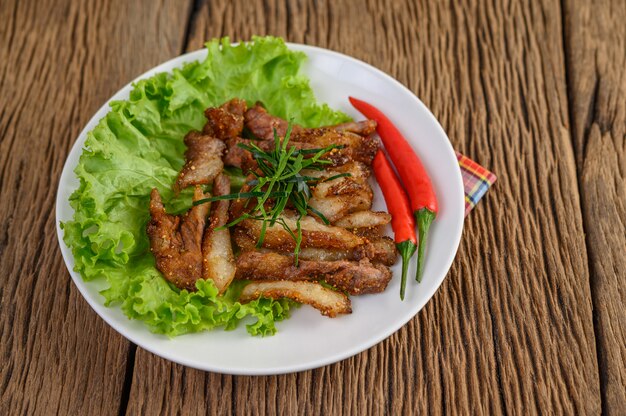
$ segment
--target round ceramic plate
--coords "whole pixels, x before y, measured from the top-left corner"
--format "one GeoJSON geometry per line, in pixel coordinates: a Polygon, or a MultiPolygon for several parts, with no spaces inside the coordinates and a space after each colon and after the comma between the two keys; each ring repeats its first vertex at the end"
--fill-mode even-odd
{"type": "MultiPolygon", "coordinates": [[[[315,309],[305,306],[294,310],[291,319],[277,323],[278,331],[275,336],[263,338],[250,336],[243,325],[233,331],[218,330],[181,336],[171,339],[150,332],[142,322],[129,320],[118,307],[105,307],[100,292],[107,284],[102,281],[85,282],[73,269],[74,261],[71,251],[63,241],[59,222],[71,220],[73,213],[67,198],[79,186],[73,170],[77,165],[87,134],[108,111],[108,102],[95,114],[80,134],[67,159],[61,176],[56,205],[57,231],[62,254],[75,284],[92,308],[110,325],[129,340],[159,356],[187,366],[220,373],[254,375],[289,373],[323,366],[352,356],[382,341],[407,323],[431,298],[446,276],[457,250],[463,228],[464,210],[463,184],[457,160],[449,140],[439,123],[423,103],[401,84],[381,71],[356,59],[331,51],[303,45],[289,44],[290,49],[304,52],[309,56],[302,70],[310,79],[318,101],[345,112],[357,120],[363,117],[349,105],[348,95],[373,103],[388,115],[409,141],[421,158],[432,179],[439,202],[440,212],[430,231],[423,281],[420,285],[414,281],[415,263],[411,265],[405,301],[399,299],[400,273],[399,261],[392,269],[393,279],[384,293],[352,297],[353,314],[332,319],[324,317],[315,309]]],[[[199,50],[171,60],[143,74],[139,79],[182,66],[186,62],[205,59],[206,50],[199,50]]],[[[374,184],[374,210],[386,210],[380,189],[374,184]]],[[[132,87],[128,84],[113,96],[111,100],[127,99],[132,87]]]]}

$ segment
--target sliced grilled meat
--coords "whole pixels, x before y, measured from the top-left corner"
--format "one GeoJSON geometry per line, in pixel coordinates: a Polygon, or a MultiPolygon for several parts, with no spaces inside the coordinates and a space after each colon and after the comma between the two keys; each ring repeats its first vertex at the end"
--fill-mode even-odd
{"type": "Polygon", "coordinates": [[[327,169],[321,172],[306,171],[302,174],[309,176],[318,176],[325,179],[340,174],[349,174],[350,176],[338,178],[326,181],[320,182],[312,189],[312,196],[309,201],[309,205],[314,209],[320,212],[332,224],[346,215],[357,211],[370,210],[373,197],[373,193],[368,182],[370,171],[363,163],[355,162],[354,161],[337,168],[327,169]]]}
{"type": "Polygon", "coordinates": [[[391,222],[391,215],[385,212],[376,212],[368,210],[364,210],[351,213],[344,216],[335,222],[334,225],[349,229],[349,230],[358,235],[370,238],[383,236],[385,226],[391,222]]]}
{"type": "Polygon", "coordinates": [[[358,262],[345,260],[333,261],[300,260],[298,266],[295,266],[293,257],[271,252],[248,251],[241,254],[237,260],[237,267],[236,278],[251,280],[299,280],[314,281],[323,280],[329,284],[352,295],[357,295],[371,293],[378,293],[384,291],[391,278],[390,269],[380,264],[372,264],[367,258],[358,262]]]}
{"type": "Polygon", "coordinates": [[[218,107],[206,108],[205,113],[208,122],[204,125],[203,133],[222,140],[239,136],[242,132],[244,124],[244,114],[248,106],[245,101],[237,98],[235,98],[218,107]]]}
{"type": "MultiPolygon", "coordinates": [[[[223,160],[225,165],[240,168],[245,172],[256,169],[257,165],[251,153],[246,150],[239,147],[239,143],[248,145],[254,144],[265,151],[270,151],[274,149],[275,143],[269,140],[251,140],[239,138],[232,138],[226,140],[227,149],[223,160]]],[[[354,149],[348,146],[340,149],[334,149],[326,153],[322,158],[331,162],[331,166],[340,166],[350,162],[355,154],[354,149]]],[[[299,142],[290,140],[289,147],[294,147],[297,149],[315,149],[319,148],[316,144],[299,142]]],[[[369,156],[363,161],[369,163],[369,156]]]]}
{"type": "MultiPolygon", "coordinates": [[[[310,215],[302,218],[300,222],[302,233],[302,237],[301,248],[309,247],[339,249],[352,249],[365,243],[364,239],[355,235],[347,230],[343,228],[326,225],[318,221],[310,215]]],[[[292,251],[295,249],[295,242],[291,235],[278,223],[267,227],[263,243],[263,247],[277,250],[292,251]]],[[[242,234],[256,242],[260,235],[262,225],[260,221],[248,219],[241,222],[234,230],[234,238],[238,239],[238,234],[242,234]]],[[[279,217],[279,220],[284,222],[292,231],[295,234],[297,230],[296,222],[297,216],[294,212],[285,210],[279,217]]]]}
{"type": "MultiPolygon", "coordinates": [[[[322,148],[333,145],[345,146],[339,152],[343,158],[337,161],[337,165],[345,163],[351,160],[362,162],[369,166],[379,147],[378,140],[369,135],[359,135],[358,133],[372,132],[372,126],[375,130],[375,123],[366,122],[346,123],[334,126],[306,129],[296,125],[292,126],[292,133],[289,142],[299,142],[308,143],[317,148],[322,148]]],[[[276,129],[278,137],[284,137],[289,122],[278,117],[269,114],[264,108],[258,104],[246,111],[244,118],[246,127],[258,138],[265,140],[273,140],[273,130],[276,129]]]]}
{"type": "Polygon", "coordinates": [[[184,143],[188,146],[185,155],[186,162],[181,171],[173,187],[176,193],[189,186],[208,184],[212,183],[215,178],[223,169],[222,155],[226,147],[224,142],[213,137],[196,131],[192,131],[184,137],[184,143]]]}
{"type": "Polygon", "coordinates": [[[325,128],[334,130],[340,132],[350,132],[355,133],[362,136],[367,136],[373,134],[376,130],[377,125],[376,121],[367,119],[362,121],[352,122],[348,122],[336,125],[330,126],[325,127],[325,128]]]}
{"type": "MultiPolygon", "coordinates": [[[[352,249],[333,249],[306,247],[300,249],[299,259],[306,260],[332,261],[347,260],[358,261],[364,259],[368,259],[372,262],[379,263],[389,266],[393,265],[397,260],[397,251],[395,244],[391,238],[384,236],[369,239],[363,244],[352,249]]],[[[233,235],[234,242],[241,251],[252,251],[256,250],[262,252],[271,251],[268,249],[256,249],[256,242],[245,233],[238,232],[233,235]]],[[[278,252],[287,255],[293,253],[287,250],[278,250],[278,252]]]]}
{"type": "MultiPolygon", "coordinates": [[[[163,205],[160,194],[156,188],[151,191],[150,210],[151,219],[147,226],[147,232],[150,242],[150,248],[156,260],[156,266],[166,279],[181,289],[196,291],[195,282],[202,277],[202,237],[209,208],[208,203],[192,207],[186,214],[181,217],[167,214],[163,205]]],[[[206,197],[200,188],[196,187],[194,194],[194,201],[206,197]]]]}
{"type": "MultiPolygon", "coordinates": [[[[230,234],[229,229],[217,229],[228,223],[228,215],[229,201],[225,200],[221,200],[213,203],[211,209],[210,221],[205,231],[202,244],[203,262],[203,278],[213,280],[220,293],[223,293],[228,287],[235,275],[235,262],[232,249],[230,234]]],[[[226,176],[220,173],[215,179],[213,186],[213,194],[216,196],[226,195],[230,193],[230,179],[226,176]]]]}
{"type": "MultiPolygon", "coordinates": [[[[286,120],[268,113],[266,109],[262,107],[261,103],[256,103],[253,107],[249,108],[244,115],[245,125],[257,138],[264,140],[273,140],[273,130],[276,129],[278,136],[282,137],[285,135],[288,124],[286,120]]],[[[348,132],[355,133],[362,136],[366,136],[375,132],[377,124],[374,120],[362,120],[364,121],[340,123],[340,124],[307,129],[297,125],[292,125],[292,133],[296,136],[305,135],[315,131],[325,131],[330,130],[338,132],[348,132]]]]}
{"type": "Polygon", "coordinates": [[[338,291],[326,288],[318,283],[301,281],[260,281],[248,284],[243,290],[240,296],[240,302],[245,303],[263,297],[275,299],[288,298],[292,299],[298,302],[310,305],[317,309],[324,315],[333,318],[340,314],[348,314],[352,312],[350,299],[344,294],[338,291]]]}
{"type": "MultiPolygon", "coordinates": [[[[288,122],[282,118],[269,114],[266,109],[261,106],[260,103],[256,103],[254,106],[249,108],[244,114],[245,126],[253,135],[262,140],[273,140],[273,131],[276,129],[278,137],[284,137],[288,126],[288,122]]],[[[304,129],[297,125],[292,125],[292,133],[296,133],[304,129]]]]}

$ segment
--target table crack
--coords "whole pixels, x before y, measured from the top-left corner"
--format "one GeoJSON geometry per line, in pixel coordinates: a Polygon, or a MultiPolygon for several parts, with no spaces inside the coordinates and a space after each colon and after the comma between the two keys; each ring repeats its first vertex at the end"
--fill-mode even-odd
{"type": "Polygon", "coordinates": [[[193,0],[190,7],[184,34],[183,33],[183,38],[181,54],[185,53],[189,45],[190,40],[193,26],[194,26],[194,17],[199,11],[202,7],[204,3],[204,0],[193,0]]]}
{"type": "Polygon", "coordinates": [[[134,343],[130,343],[127,356],[125,373],[124,376],[124,380],[121,394],[120,405],[118,412],[118,416],[122,416],[126,415],[130,396],[130,392],[132,387],[132,383],[134,371],[135,359],[137,347],[134,343]]]}
{"type": "MultiPolygon", "coordinates": [[[[589,284],[591,296],[592,316],[592,322],[594,334],[594,340],[598,372],[601,408],[601,414],[607,414],[606,377],[606,363],[603,363],[600,342],[598,316],[594,313],[595,309],[596,289],[593,283],[596,276],[589,260],[591,256],[589,248],[590,244],[587,223],[584,213],[585,211],[585,204],[581,193],[582,187],[583,159],[579,160],[576,153],[576,129],[574,113],[574,107],[570,68],[570,51],[567,40],[567,25],[565,0],[560,0],[559,3],[561,15],[561,28],[564,69],[566,91],[567,109],[567,114],[569,127],[568,132],[574,153],[579,207],[581,214],[582,223],[586,256],[587,260],[586,263],[589,280],[589,284]]],[[[596,112],[596,103],[599,84],[599,80],[597,78],[593,90],[592,98],[586,123],[584,127],[586,137],[596,112]]],[[[586,151],[586,140],[581,144],[582,148],[582,152],[578,152],[579,155],[585,155],[586,151]]]]}

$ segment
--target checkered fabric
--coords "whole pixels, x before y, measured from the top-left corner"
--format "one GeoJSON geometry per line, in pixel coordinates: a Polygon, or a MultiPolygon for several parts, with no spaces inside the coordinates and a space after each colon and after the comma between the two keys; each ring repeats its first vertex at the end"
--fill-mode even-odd
{"type": "Polygon", "coordinates": [[[465,198],[465,215],[467,216],[497,179],[494,174],[467,157],[457,152],[456,154],[460,167],[464,184],[465,198]]]}

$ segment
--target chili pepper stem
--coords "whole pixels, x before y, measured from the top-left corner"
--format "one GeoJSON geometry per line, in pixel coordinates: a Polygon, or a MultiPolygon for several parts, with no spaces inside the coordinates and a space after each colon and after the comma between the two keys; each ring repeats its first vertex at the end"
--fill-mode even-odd
{"type": "Polygon", "coordinates": [[[411,240],[407,240],[396,244],[396,246],[401,256],[402,260],[402,272],[401,281],[400,296],[401,300],[404,300],[408,267],[411,258],[417,249],[417,245],[410,241],[411,240]]]}
{"type": "Polygon", "coordinates": [[[425,248],[426,246],[429,229],[431,224],[435,218],[436,214],[425,207],[415,212],[415,216],[418,230],[419,242],[417,260],[416,282],[421,282],[423,273],[425,248]]]}

